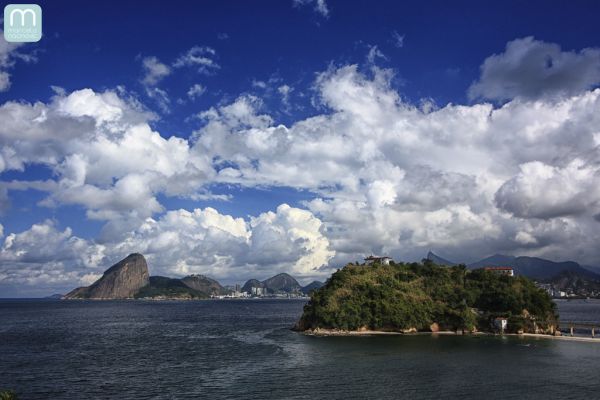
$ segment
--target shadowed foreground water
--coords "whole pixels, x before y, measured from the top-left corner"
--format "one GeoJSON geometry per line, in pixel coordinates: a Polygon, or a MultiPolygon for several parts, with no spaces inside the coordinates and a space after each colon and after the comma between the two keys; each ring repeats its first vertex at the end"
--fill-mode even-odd
{"type": "MultiPolygon", "coordinates": [[[[165,302],[120,301],[87,302],[0,300],[0,388],[15,389],[22,399],[190,399],[204,398],[301,399],[329,398],[342,399],[500,398],[537,399],[543,398],[584,399],[600,398],[600,343],[579,343],[551,340],[490,337],[443,337],[417,336],[395,337],[308,337],[288,330],[301,313],[304,302],[295,300],[165,302]]],[[[600,318],[600,303],[588,304],[584,316],[575,303],[559,304],[563,319],[600,318]]]]}

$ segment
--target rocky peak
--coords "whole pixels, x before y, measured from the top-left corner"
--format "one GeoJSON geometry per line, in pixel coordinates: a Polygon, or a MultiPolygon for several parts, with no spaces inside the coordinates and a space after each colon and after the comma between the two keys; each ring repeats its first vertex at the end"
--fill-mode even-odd
{"type": "Polygon", "coordinates": [[[149,284],[149,274],[147,264],[144,256],[138,253],[133,253],[112,266],[104,272],[103,276],[91,285],[87,287],[78,288],[64,296],[67,299],[120,299],[133,298],[136,293],[143,287],[149,284]]]}

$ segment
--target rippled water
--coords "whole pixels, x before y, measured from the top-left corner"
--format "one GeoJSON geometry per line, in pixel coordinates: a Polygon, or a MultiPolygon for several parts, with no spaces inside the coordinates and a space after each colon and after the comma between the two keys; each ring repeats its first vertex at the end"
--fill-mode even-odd
{"type": "Polygon", "coordinates": [[[568,322],[568,321],[580,323],[595,324],[600,324],[600,300],[591,299],[589,300],[557,300],[555,301],[558,306],[561,321],[568,322]]]}
{"type": "MultiPolygon", "coordinates": [[[[198,399],[202,398],[301,399],[333,398],[337,399],[506,398],[532,399],[549,398],[589,399],[600,398],[600,343],[579,343],[542,339],[525,339],[492,337],[416,336],[394,337],[308,337],[288,330],[302,312],[303,301],[293,300],[166,302],[119,301],[92,302],[30,301],[0,300],[0,388],[12,388],[24,399],[198,399]]],[[[559,302],[562,319],[600,322],[600,302],[559,302]]]]}

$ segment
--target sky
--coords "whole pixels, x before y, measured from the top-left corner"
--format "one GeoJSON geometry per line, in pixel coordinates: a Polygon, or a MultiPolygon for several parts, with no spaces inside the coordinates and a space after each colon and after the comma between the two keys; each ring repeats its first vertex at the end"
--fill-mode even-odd
{"type": "Polygon", "coordinates": [[[534,256],[600,266],[600,52],[600,3],[592,1],[419,2],[306,0],[250,1],[117,1],[89,2],[55,0],[41,3],[44,35],[38,43],[8,43],[0,37],[0,297],[33,297],[65,292],[94,281],[111,265],[134,251],[146,255],[151,274],[179,277],[198,272],[228,284],[288,272],[304,283],[326,279],[335,269],[374,253],[405,261],[421,260],[429,250],[457,262],[471,262],[496,253],[534,256]]]}

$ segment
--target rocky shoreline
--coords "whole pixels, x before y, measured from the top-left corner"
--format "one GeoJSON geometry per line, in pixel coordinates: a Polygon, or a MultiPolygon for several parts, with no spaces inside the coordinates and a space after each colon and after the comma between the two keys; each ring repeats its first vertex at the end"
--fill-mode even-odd
{"type": "Polygon", "coordinates": [[[576,336],[569,336],[545,334],[525,333],[509,333],[499,334],[487,332],[474,332],[466,333],[452,331],[420,332],[414,330],[400,331],[381,331],[364,329],[352,331],[344,330],[329,329],[316,328],[299,332],[307,336],[326,337],[336,336],[341,337],[366,336],[416,336],[420,335],[437,336],[501,336],[525,338],[535,338],[552,339],[572,341],[600,343],[600,338],[596,338],[576,336]]]}

